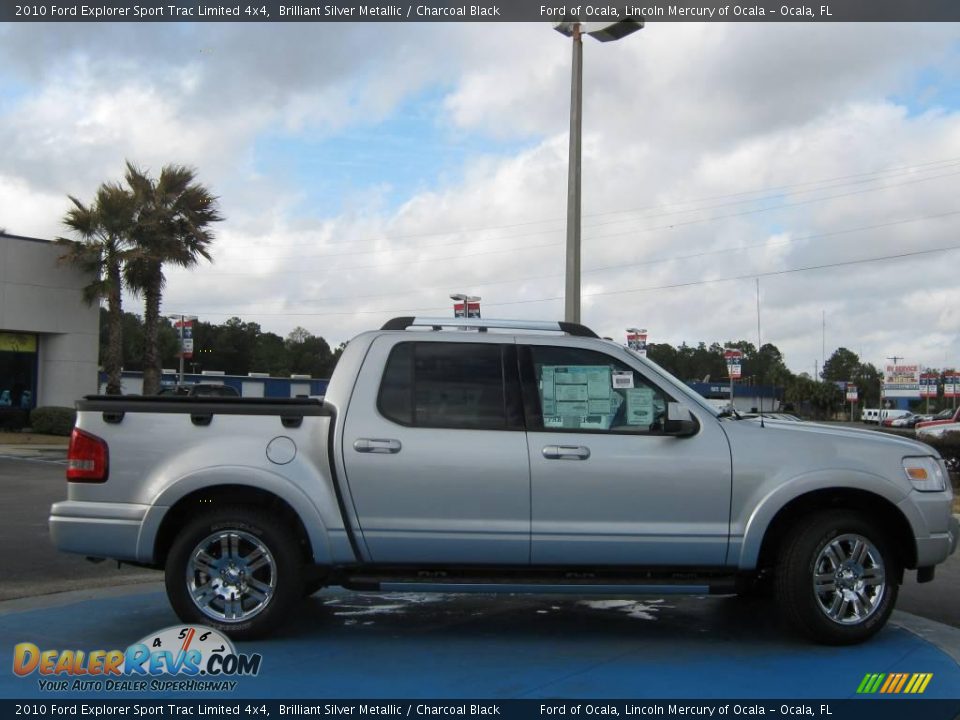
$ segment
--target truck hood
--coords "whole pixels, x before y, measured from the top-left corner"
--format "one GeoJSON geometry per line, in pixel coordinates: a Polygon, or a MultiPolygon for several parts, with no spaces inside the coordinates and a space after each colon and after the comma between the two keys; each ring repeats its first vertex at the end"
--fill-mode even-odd
{"type": "Polygon", "coordinates": [[[795,433],[797,437],[812,435],[821,437],[824,441],[847,442],[854,442],[901,452],[906,455],[938,455],[937,451],[927,444],[896,435],[873,430],[806,422],[798,422],[771,420],[765,420],[762,429],[758,420],[742,421],[731,420],[724,424],[725,429],[748,422],[757,426],[761,432],[772,429],[789,437],[795,433]]]}

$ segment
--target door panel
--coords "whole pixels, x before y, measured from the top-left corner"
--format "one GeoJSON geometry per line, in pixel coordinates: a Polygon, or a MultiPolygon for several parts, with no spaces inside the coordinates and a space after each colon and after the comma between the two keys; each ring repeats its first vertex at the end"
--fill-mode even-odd
{"type": "Polygon", "coordinates": [[[410,341],[386,334],[372,343],[344,420],[343,449],[348,486],[364,540],[375,563],[461,564],[529,563],[530,511],[528,452],[517,388],[515,346],[500,339],[465,342],[410,341]]]}
{"type": "Polygon", "coordinates": [[[724,563],[728,541],[731,482],[730,452],[726,437],[715,418],[701,416],[699,433],[686,439],[662,434],[662,414],[670,397],[625,360],[591,350],[545,345],[521,349],[531,474],[532,522],[531,562],[535,564],[669,566],[718,566],[724,563]]]}

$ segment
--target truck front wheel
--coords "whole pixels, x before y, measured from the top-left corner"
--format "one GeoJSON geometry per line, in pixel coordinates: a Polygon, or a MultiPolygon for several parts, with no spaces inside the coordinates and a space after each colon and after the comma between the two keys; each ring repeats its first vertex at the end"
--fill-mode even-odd
{"type": "Polygon", "coordinates": [[[818,642],[833,645],[847,645],[862,642],[874,635],[885,625],[894,607],[899,589],[900,563],[884,535],[873,522],[853,511],[831,510],[805,519],[796,525],[786,538],[775,575],[775,593],[784,617],[791,626],[818,642]]]}
{"type": "Polygon", "coordinates": [[[248,639],[263,636],[282,622],[303,595],[302,561],[295,538],[277,518],[249,507],[237,506],[216,509],[189,522],[178,534],[169,551],[165,571],[166,589],[170,603],[182,621],[201,624],[223,631],[234,639],[248,639]]]}

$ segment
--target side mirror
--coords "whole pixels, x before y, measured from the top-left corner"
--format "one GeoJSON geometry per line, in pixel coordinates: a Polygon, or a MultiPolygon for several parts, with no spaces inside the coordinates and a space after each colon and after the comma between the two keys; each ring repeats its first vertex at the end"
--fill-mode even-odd
{"type": "Polygon", "coordinates": [[[668,402],[667,407],[666,418],[664,424],[664,434],[680,437],[687,437],[696,434],[699,428],[699,424],[689,409],[681,403],[675,402],[668,402]]]}

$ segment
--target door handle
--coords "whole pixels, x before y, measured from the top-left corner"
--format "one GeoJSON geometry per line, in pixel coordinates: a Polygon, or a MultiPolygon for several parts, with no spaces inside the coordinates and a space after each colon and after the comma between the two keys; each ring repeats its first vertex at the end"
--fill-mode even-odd
{"type": "Polygon", "coordinates": [[[388,439],[359,438],[353,444],[355,451],[366,453],[375,453],[394,454],[400,452],[402,446],[400,440],[388,439]]]}
{"type": "Polygon", "coordinates": [[[576,460],[587,460],[590,456],[590,451],[588,447],[582,446],[564,446],[550,445],[543,448],[542,453],[545,459],[576,460]]]}

